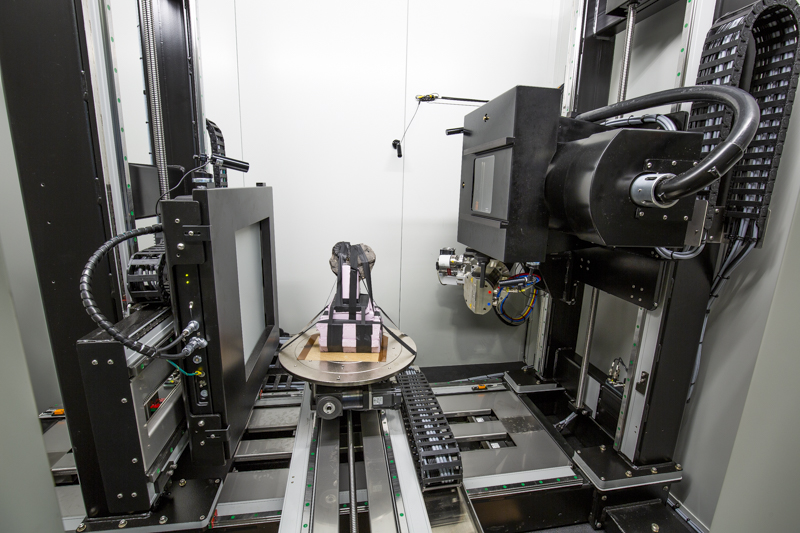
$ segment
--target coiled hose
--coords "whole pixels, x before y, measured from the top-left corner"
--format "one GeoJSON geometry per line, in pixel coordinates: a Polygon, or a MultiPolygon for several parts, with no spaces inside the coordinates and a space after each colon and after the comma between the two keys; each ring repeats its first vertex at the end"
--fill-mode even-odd
{"type": "Polygon", "coordinates": [[[124,335],[102,313],[93,297],[92,286],[92,279],[95,269],[100,261],[108,252],[121,243],[138,236],[162,232],[163,228],[161,224],[156,224],[148,227],[132,230],[116,236],[105,243],[91,256],[83,269],[80,279],[80,293],[83,305],[87,313],[95,323],[113,338],[128,348],[148,357],[155,357],[160,355],[160,350],[135,341],[124,335]]]}
{"type": "Polygon", "coordinates": [[[725,174],[742,158],[745,150],[755,135],[759,125],[760,109],[755,99],[749,94],[741,89],[724,86],[697,86],[667,90],[628,100],[578,115],[576,119],[596,122],[624,114],[662,105],[686,102],[712,102],[725,105],[733,112],[734,123],[728,136],[720,143],[697,165],[673,178],[660,182],[656,187],[655,194],[661,202],[666,203],[697,193],[725,174]]]}

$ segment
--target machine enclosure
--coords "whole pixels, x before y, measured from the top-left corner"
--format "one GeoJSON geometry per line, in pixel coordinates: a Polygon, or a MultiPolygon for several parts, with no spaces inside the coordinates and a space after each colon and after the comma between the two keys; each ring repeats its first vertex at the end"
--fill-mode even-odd
{"type": "Polygon", "coordinates": [[[574,247],[575,243],[564,246],[564,233],[596,245],[630,247],[683,247],[694,207],[694,197],[683,198],[670,208],[639,208],[630,198],[631,183],[636,176],[650,172],[681,174],[701,158],[701,134],[643,129],[615,129],[559,116],[560,90],[518,86],[494,99],[465,117],[458,227],[458,242],[505,263],[527,261],[544,262],[548,253],[574,247]]]}
{"type": "Polygon", "coordinates": [[[458,228],[458,241],[487,255],[505,262],[523,261],[543,261],[546,255],[548,231],[548,217],[545,199],[545,178],[548,165],[555,152],[560,112],[561,91],[556,89],[517,86],[465,116],[458,228]],[[491,193],[486,195],[490,200],[488,212],[474,209],[475,191],[475,162],[494,157],[492,167],[491,193]]]}

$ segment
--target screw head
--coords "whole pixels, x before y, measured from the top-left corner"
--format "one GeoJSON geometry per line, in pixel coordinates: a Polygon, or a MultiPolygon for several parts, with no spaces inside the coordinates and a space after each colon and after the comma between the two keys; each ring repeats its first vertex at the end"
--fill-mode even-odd
{"type": "Polygon", "coordinates": [[[220,483],[220,479],[218,478],[216,479],[215,480],[215,484],[219,484],[220,483]]]}
{"type": "Polygon", "coordinates": [[[202,361],[202,357],[199,355],[195,355],[192,360],[194,364],[200,364],[202,361]]]}
{"type": "MultiPolygon", "coordinates": [[[[96,360],[92,360],[92,365],[97,366],[99,364],[98,360],[94,359],[96,360]]],[[[85,524],[84,527],[85,529],[85,524]]]]}
{"type": "Polygon", "coordinates": [[[179,224],[180,223],[180,219],[178,218],[176,218],[175,221],[176,224],[179,224]]]}
{"type": "Polygon", "coordinates": [[[484,123],[485,122],[489,120],[490,118],[488,114],[485,114],[483,118],[484,123]]]}
{"type": "Polygon", "coordinates": [[[110,358],[107,362],[108,365],[113,365],[114,363],[115,362],[111,359],[110,358]]]}
{"type": "Polygon", "coordinates": [[[122,398],[121,401],[122,404],[126,404],[128,400],[126,398],[122,398]]]}
{"type": "Polygon", "coordinates": [[[137,496],[137,494],[138,493],[135,492],[131,493],[131,497],[134,498],[138,497],[137,496]]]}
{"type": "Polygon", "coordinates": [[[626,470],[625,476],[629,478],[633,476],[632,472],[629,469],[627,472],[626,470]]]}
{"type": "Polygon", "coordinates": [[[188,234],[190,236],[194,236],[194,232],[193,231],[189,231],[188,234]]]}
{"type": "Polygon", "coordinates": [[[203,520],[206,518],[205,515],[200,515],[199,519],[202,521],[203,520]]]}
{"type": "Polygon", "coordinates": [[[667,220],[668,218],[668,216],[667,215],[663,215],[663,220],[667,220]]]}
{"type": "Polygon", "coordinates": [[[652,474],[657,474],[658,472],[657,468],[656,467],[652,467],[650,471],[651,471],[652,474]]]}
{"type": "Polygon", "coordinates": [[[86,525],[83,523],[81,523],[77,526],[76,531],[77,533],[81,533],[86,530],[86,525]]]}
{"type": "Polygon", "coordinates": [[[120,520],[118,524],[118,528],[125,528],[127,525],[127,521],[123,519],[124,520],[120,520]]]}
{"type": "Polygon", "coordinates": [[[669,490],[669,486],[664,486],[663,489],[663,491],[668,492],[669,490]]]}
{"type": "Polygon", "coordinates": [[[652,162],[648,162],[646,165],[647,170],[648,169],[652,168],[652,162]]]}
{"type": "Polygon", "coordinates": [[[159,524],[163,524],[167,523],[168,519],[167,517],[162,515],[159,519],[159,524]]]}
{"type": "Polygon", "coordinates": [[[601,498],[602,501],[606,501],[607,500],[607,496],[605,495],[604,494],[601,498]]]}
{"type": "Polygon", "coordinates": [[[180,479],[179,481],[179,485],[180,487],[184,487],[186,484],[186,480],[184,479],[180,479]]]}
{"type": "Polygon", "coordinates": [[[651,525],[651,529],[654,533],[658,533],[660,529],[659,525],[655,523],[652,523],[651,525]]]}
{"type": "Polygon", "coordinates": [[[185,248],[185,244],[183,243],[178,243],[177,245],[177,249],[180,250],[184,250],[185,248]]]}
{"type": "Polygon", "coordinates": [[[117,494],[117,498],[120,499],[124,498],[123,497],[123,495],[124,494],[121,493],[117,494]]]}
{"type": "Polygon", "coordinates": [[[602,480],[600,481],[604,481],[607,479],[604,477],[599,478],[602,480]]]}
{"type": "Polygon", "coordinates": [[[600,448],[601,452],[605,452],[606,451],[606,447],[605,445],[601,445],[600,448]]]}
{"type": "Polygon", "coordinates": [[[681,471],[682,469],[682,465],[680,464],[676,464],[675,467],[676,470],[681,471]]]}
{"type": "Polygon", "coordinates": [[[132,460],[133,465],[134,464],[138,463],[138,458],[135,458],[135,456],[132,460]]]}
{"type": "Polygon", "coordinates": [[[598,529],[603,526],[602,525],[600,522],[596,522],[595,525],[597,529],[598,527],[598,529]]]}
{"type": "Polygon", "coordinates": [[[677,161],[672,161],[671,164],[673,166],[677,166],[677,161]]]}
{"type": "Polygon", "coordinates": [[[204,440],[200,442],[200,446],[204,446],[205,445],[205,441],[204,440]]]}
{"type": "Polygon", "coordinates": [[[643,217],[644,215],[644,211],[639,211],[638,215],[639,217],[643,217]]]}
{"type": "Polygon", "coordinates": [[[205,426],[205,422],[204,420],[200,420],[198,423],[198,427],[203,427],[205,426]]]}

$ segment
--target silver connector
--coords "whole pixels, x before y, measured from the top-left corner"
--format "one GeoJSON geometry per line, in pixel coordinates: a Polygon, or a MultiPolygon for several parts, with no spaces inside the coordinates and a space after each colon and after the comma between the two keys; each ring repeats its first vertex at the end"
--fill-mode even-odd
{"type": "Polygon", "coordinates": [[[191,320],[183,330],[181,335],[185,338],[189,337],[193,333],[199,330],[199,323],[195,320],[191,320]]]}
{"type": "Polygon", "coordinates": [[[674,178],[676,174],[666,173],[645,173],[636,177],[631,184],[630,195],[632,201],[637,205],[644,207],[648,207],[669,208],[676,204],[678,200],[667,202],[663,202],[657,197],[655,189],[660,182],[674,178]]]}

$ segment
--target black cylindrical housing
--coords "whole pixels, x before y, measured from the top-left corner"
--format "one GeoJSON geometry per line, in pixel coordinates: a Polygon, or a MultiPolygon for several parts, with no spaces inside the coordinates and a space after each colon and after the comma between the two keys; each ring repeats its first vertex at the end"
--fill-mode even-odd
{"type": "Polygon", "coordinates": [[[561,144],[549,167],[546,179],[545,192],[550,215],[549,228],[574,235],[584,240],[606,246],[683,246],[688,222],[692,216],[695,198],[684,198],[669,208],[640,208],[631,201],[630,194],[631,184],[635,177],[644,173],[667,173],[678,174],[688,169],[701,158],[701,135],[692,133],[637,129],[617,129],[595,134],[583,139],[561,144]]]}

